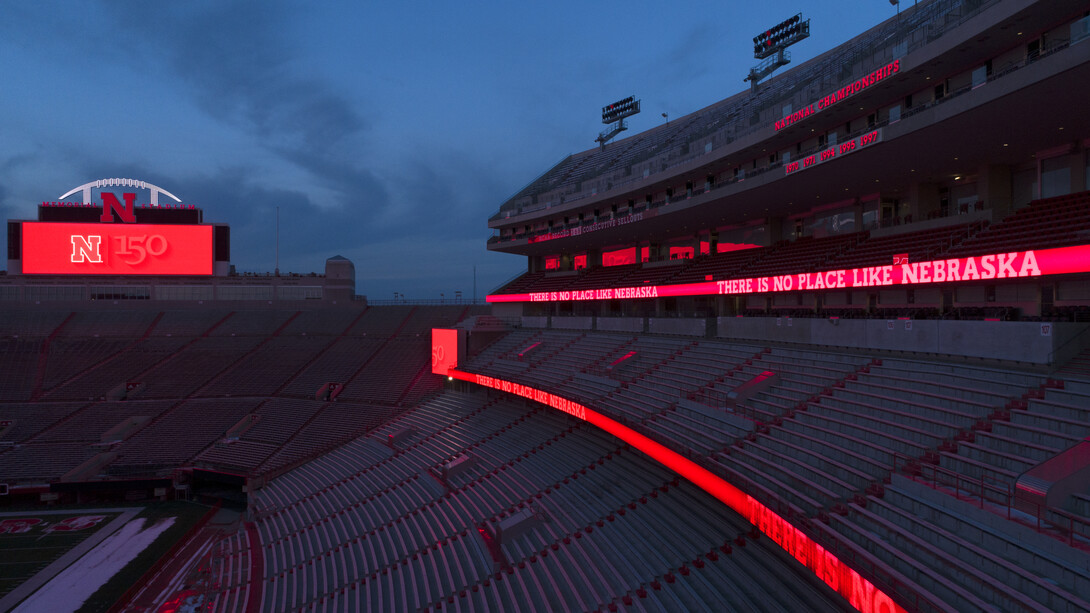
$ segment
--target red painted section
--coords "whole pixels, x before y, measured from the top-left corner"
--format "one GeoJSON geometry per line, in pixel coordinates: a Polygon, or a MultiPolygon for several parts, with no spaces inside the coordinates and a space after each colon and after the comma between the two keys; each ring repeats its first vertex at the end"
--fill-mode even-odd
{"type": "Polygon", "coordinates": [[[606,416],[568,399],[535,388],[496,378],[451,369],[447,374],[451,377],[534,400],[583,420],[611,434],[654,459],[704,490],[744,517],[828,585],[847,599],[851,606],[862,612],[904,613],[905,609],[894,602],[891,597],[799,530],[788,521],[728,482],[674,451],[606,416]]]}

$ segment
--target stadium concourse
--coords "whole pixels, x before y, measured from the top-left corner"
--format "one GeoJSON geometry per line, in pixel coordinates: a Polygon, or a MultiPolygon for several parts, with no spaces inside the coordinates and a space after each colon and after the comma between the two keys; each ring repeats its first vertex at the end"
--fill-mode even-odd
{"type": "MultiPolygon", "coordinates": [[[[533,180],[490,216],[488,249],[526,258],[526,270],[475,305],[370,305],[353,299],[355,270],[344,258],[331,259],[322,282],[232,274],[227,230],[200,230],[202,216],[158,213],[167,223],[189,224],[205,249],[184,278],[67,276],[42,270],[87,271],[100,245],[89,236],[50,235],[47,221],[145,214],[112,195],[90,214],[44,204],[37,222],[8,222],[24,250],[9,248],[9,275],[0,282],[0,478],[8,503],[89,503],[120,513],[103,503],[175,498],[215,504],[118,599],[114,610],[307,611],[382,610],[635,610],[1090,611],[1090,234],[1090,6],[1075,0],[932,0],[901,7],[898,15],[769,81],[754,68],[749,90],[619,141],[619,125],[533,180]],[[41,240],[70,240],[71,261],[41,248],[41,240]]],[[[128,256],[133,243],[169,258],[166,229],[156,243],[119,222],[109,228],[128,256]]],[[[794,17],[754,39],[756,56],[783,58],[764,48],[810,27],[794,17]]],[[[14,532],[39,525],[21,516],[1,525],[14,532]]],[[[638,113],[634,97],[618,108],[638,113]]]]}

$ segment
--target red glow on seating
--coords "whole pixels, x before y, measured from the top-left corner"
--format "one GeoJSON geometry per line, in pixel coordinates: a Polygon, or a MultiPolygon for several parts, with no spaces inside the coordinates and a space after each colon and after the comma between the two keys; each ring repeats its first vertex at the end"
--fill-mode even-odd
{"type": "Polygon", "coordinates": [[[758,248],[762,247],[760,245],[744,243],[739,243],[719,242],[716,247],[716,253],[725,253],[758,248]]]}
{"type": "Polygon", "coordinates": [[[629,248],[605,252],[602,253],[602,265],[606,267],[635,264],[636,262],[636,247],[629,248]]]}
{"type": "Polygon", "coordinates": [[[617,366],[621,363],[636,355],[638,353],[634,350],[627,353],[614,361],[607,367],[611,369],[617,366]]]}
{"type": "MultiPolygon", "coordinates": [[[[896,604],[892,598],[831,553],[815,542],[785,519],[728,482],[674,451],[618,422],[578,403],[532,387],[492,377],[452,369],[447,373],[453,378],[474,383],[537,401],[581,419],[615,436],[688,480],[713,496],[741,515],[843,597],[858,611],[881,613],[904,613],[904,608],[896,604]]],[[[672,574],[665,577],[668,583],[672,582],[672,574]]]]}
{"type": "Polygon", "coordinates": [[[693,259],[695,251],[693,247],[670,247],[669,254],[670,259],[693,259]]]}
{"type": "Polygon", "coordinates": [[[536,348],[542,344],[539,342],[535,342],[525,349],[518,354],[519,359],[524,357],[536,348]]]}

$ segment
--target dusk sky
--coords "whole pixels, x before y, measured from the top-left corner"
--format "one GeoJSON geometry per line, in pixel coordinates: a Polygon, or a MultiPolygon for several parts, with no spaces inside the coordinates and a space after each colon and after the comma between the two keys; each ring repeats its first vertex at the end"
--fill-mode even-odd
{"type": "Polygon", "coordinates": [[[478,298],[525,268],[525,258],[486,252],[487,220],[508,197],[567,155],[594,147],[603,105],[631,94],[642,100],[643,113],[631,119],[629,135],[694,111],[745,89],[743,78],[753,64],[752,36],[799,11],[811,21],[812,37],[792,48],[794,66],[896,14],[888,0],[756,3],[740,2],[279,2],[31,2],[0,0],[0,214],[5,219],[34,219],[35,205],[94,179],[122,177],[149,181],[204,209],[206,220],[232,226],[232,261],[240,271],[272,271],[274,264],[275,209],[280,206],[280,271],[321,272],[328,257],[341,254],[356,263],[358,294],[389,300],[395,291],[414,299],[473,294],[473,266],[478,270],[478,298]]]}

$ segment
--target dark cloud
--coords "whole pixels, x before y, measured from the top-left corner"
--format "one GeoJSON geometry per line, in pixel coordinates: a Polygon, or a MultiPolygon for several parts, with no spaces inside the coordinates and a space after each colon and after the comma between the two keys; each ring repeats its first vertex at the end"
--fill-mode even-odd
{"type": "Polygon", "coordinates": [[[322,188],[341,193],[345,199],[365,189],[379,206],[388,204],[373,173],[353,161],[362,159],[364,137],[370,127],[360,110],[366,101],[346,97],[335,83],[317,76],[320,67],[301,65],[298,44],[287,34],[305,6],[272,1],[259,3],[239,2],[192,4],[166,9],[155,3],[108,3],[121,30],[137,33],[137,39],[129,42],[134,51],[150,47],[151,53],[183,86],[177,91],[192,98],[196,106],[215,119],[251,135],[259,146],[308,172],[322,188]],[[162,28],[148,28],[148,23],[164,23],[162,28]]]}
{"type": "MultiPolygon", "coordinates": [[[[356,261],[362,291],[387,291],[391,287],[410,295],[430,296],[457,278],[471,279],[473,265],[482,259],[481,286],[493,286],[523,265],[522,259],[487,254],[485,220],[511,188],[479,154],[429,142],[380,143],[373,134],[371,102],[365,97],[352,97],[337,79],[368,79],[367,58],[340,64],[337,73],[312,64],[303,23],[308,6],[274,0],[267,2],[207,2],[167,4],[140,2],[103,2],[82,7],[101,34],[77,61],[94,69],[152,75],[157,92],[142,91],[126,98],[133,106],[157,99],[183,100],[222,127],[225,134],[241,136],[238,152],[254,151],[247,159],[230,160],[211,150],[206,169],[181,171],[156,162],[154,152],[146,159],[73,148],[66,155],[64,176],[72,174],[71,184],[106,177],[132,177],[153,182],[204,208],[206,221],[228,223],[232,228],[232,260],[243,270],[269,271],[274,265],[276,209],[280,207],[280,270],[321,271],[324,259],[339,253],[356,261]],[[344,65],[359,65],[359,72],[344,73],[344,65]]],[[[44,13],[24,15],[30,33],[12,33],[31,41],[41,37],[42,28],[79,32],[82,24],[75,14],[58,18],[60,23],[47,27],[44,13]]],[[[58,45],[57,62],[80,45],[58,45]]],[[[117,104],[104,94],[87,100],[89,104],[117,104]]],[[[0,182],[14,175],[0,167],[0,182]]],[[[150,122],[142,134],[154,134],[156,126],[150,122]]],[[[208,137],[195,131],[196,140],[208,137]]]]}

